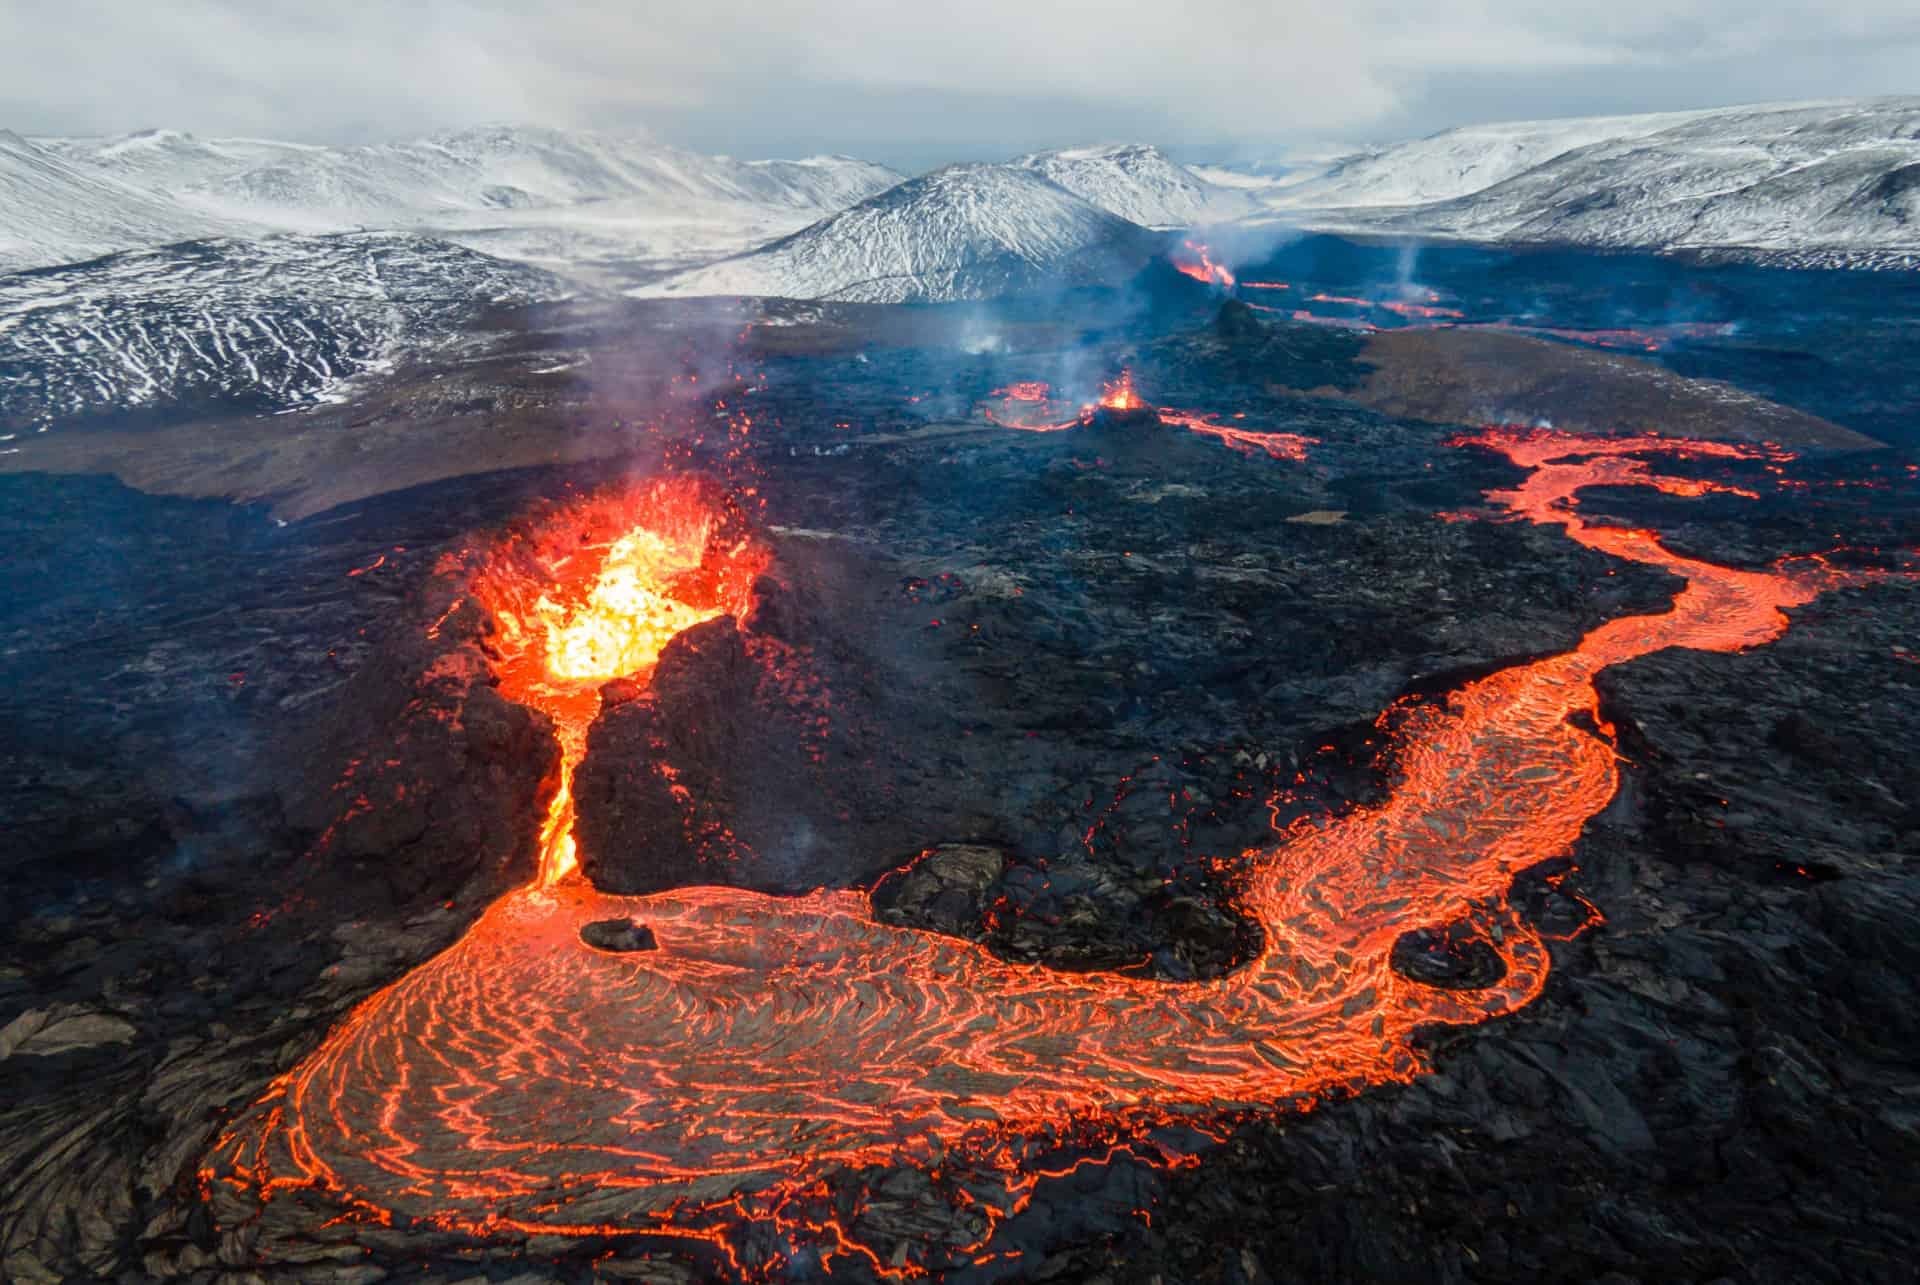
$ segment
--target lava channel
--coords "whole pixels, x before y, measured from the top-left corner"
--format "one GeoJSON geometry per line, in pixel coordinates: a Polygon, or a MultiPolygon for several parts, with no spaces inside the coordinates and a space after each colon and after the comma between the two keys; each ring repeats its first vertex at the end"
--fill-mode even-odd
{"type": "MultiPolygon", "coordinates": [[[[1240,905],[1264,930],[1262,954],[1229,977],[1186,984],[1061,971],[1003,960],[964,940],[878,922],[865,893],[825,890],[789,899],[716,886],[621,898],[600,893],[551,857],[536,882],[494,903],[456,945],[364,1001],[218,1140],[201,1175],[221,1203],[296,1200],[296,1219],[229,1222],[230,1253],[271,1261],[277,1235],[350,1237],[352,1220],[481,1237],[642,1235],[710,1240],[738,1275],[769,1274],[795,1253],[860,1257],[883,1275],[917,1275],[961,1261],[1031,1196],[1044,1152],[1068,1137],[1093,1148],[1146,1144],[1154,1129],[1411,1078],[1426,1065],[1413,1037],[1422,1025],[1474,1023],[1513,1012],[1538,995],[1550,966],[1544,942],[1505,899],[1517,871],[1565,853],[1617,789],[1616,753],[1597,711],[1596,674],[1670,646],[1729,652],[1769,643],[1788,627],[1782,609],[1887,573],[1843,573],[1814,558],[1743,571],[1673,554],[1653,533],[1586,522],[1573,504],[1579,489],[1605,484],[1699,495],[1700,483],[1656,473],[1647,456],[1763,454],[1748,446],[1491,430],[1465,439],[1531,470],[1518,487],[1488,497],[1520,518],[1561,527],[1575,542],[1685,579],[1668,612],[1610,620],[1565,653],[1500,670],[1396,722],[1398,782],[1385,802],[1295,824],[1275,847],[1249,852],[1240,905]],[[953,1193],[980,1218],[974,1246],[867,1247],[826,1180],[850,1168],[909,1165],[965,1180],[953,1193]],[[1462,922],[1476,923],[1505,968],[1495,983],[1473,990],[1420,985],[1389,967],[1397,938],[1462,922]],[[617,915],[648,924],[658,949],[612,954],[584,944],[582,925],[617,915]]],[[[664,491],[640,504],[629,540],[533,539],[519,566],[550,569],[564,587],[544,589],[516,574],[492,604],[521,658],[507,661],[503,686],[550,712],[586,707],[581,670],[643,669],[683,616],[737,605],[753,555],[710,517],[661,518],[664,491]]]]}

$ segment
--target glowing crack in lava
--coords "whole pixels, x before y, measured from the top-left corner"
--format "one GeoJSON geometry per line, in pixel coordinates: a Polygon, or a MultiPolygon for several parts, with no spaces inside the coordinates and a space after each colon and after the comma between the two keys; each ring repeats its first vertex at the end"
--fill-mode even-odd
{"type": "MultiPolygon", "coordinates": [[[[1265,934],[1260,956],[1221,980],[1173,983],[1007,962],[964,940],[878,922],[865,893],[830,890],[788,899],[715,886],[624,898],[597,893],[577,875],[541,880],[495,903],[455,946],[363,1002],[217,1142],[202,1177],[246,1197],[302,1200],[304,1226],[363,1220],[479,1236],[635,1234],[711,1241],[738,1275],[769,1274],[798,1252],[862,1257],[884,1275],[916,1275],[966,1260],[1034,1190],[1040,1154],[1066,1137],[1090,1149],[1144,1144],[1157,1127],[1412,1077],[1426,1065],[1411,1037],[1425,1023],[1472,1023],[1512,1012],[1538,995],[1549,967],[1544,942],[1505,901],[1515,872],[1566,852],[1618,785],[1611,731],[1597,716],[1596,674],[1670,646],[1732,652],[1769,643],[1788,627],[1781,609],[1888,573],[1842,573],[1815,558],[1738,571],[1671,553],[1653,533],[1589,523],[1574,505],[1585,486],[1643,486],[1688,496],[1710,488],[1656,472],[1648,456],[1749,457],[1763,448],[1491,430],[1465,439],[1531,471],[1491,502],[1597,550],[1669,571],[1686,581],[1667,612],[1613,619],[1561,654],[1498,671],[1436,703],[1407,707],[1393,726],[1398,782],[1385,802],[1295,824],[1275,847],[1247,852],[1239,902],[1265,934]],[[967,1246],[866,1246],[856,1234],[860,1199],[829,1187],[834,1174],[867,1166],[915,1166],[955,1182],[951,1198],[978,1219],[978,1239],[967,1246]],[[1388,965],[1402,933],[1467,921],[1505,964],[1501,980],[1480,990],[1444,990],[1409,981],[1388,965]],[[658,950],[607,954],[582,943],[582,924],[627,915],[652,927],[658,950]]],[[[562,674],[581,638],[591,667],[647,661],[678,608],[601,611],[608,597],[629,602],[614,540],[599,561],[554,564],[567,591],[512,590],[524,658],[549,670],[514,690],[573,692],[562,674]]],[[[729,600],[728,540],[683,541],[651,525],[674,551],[634,561],[636,579],[699,562],[708,574],[681,598],[688,571],[639,587],[699,612],[729,600]]]]}
{"type": "MultiPolygon", "coordinates": [[[[1053,433],[1090,425],[1099,410],[1126,412],[1149,409],[1150,405],[1136,390],[1130,371],[1123,370],[1119,377],[1104,384],[1099,401],[1082,404],[1069,418],[1059,418],[1071,405],[1053,398],[1051,385],[1041,381],[1025,381],[994,390],[991,403],[982,412],[986,419],[999,426],[1028,432],[1053,433]]],[[[1209,414],[1170,407],[1154,407],[1160,422],[1214,439],[1244,455],[1263,454],[1270,458],[1303,461],[1317,439],[1293,433],[1255,430],[1222,423],[1209,414]]]]}

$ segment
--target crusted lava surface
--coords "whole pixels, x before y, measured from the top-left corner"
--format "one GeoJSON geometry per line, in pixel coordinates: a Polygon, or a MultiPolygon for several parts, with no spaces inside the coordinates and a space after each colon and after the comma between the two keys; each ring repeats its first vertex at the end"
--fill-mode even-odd
{"type": "MultiPolygon", "coordinates": [[[[1754,448],[1654,460],[1661,488],[1603,446],[1579,512],[1603,532],[1586,543],[1498,498],[1559,465],[1520,434],[1482,435],[1291,391],[1365,382],[1361,350],[1342,335],[1230,320],[1125,346],[1079,390],[1056,371],[923,346],[871,351],[794,326],[703,406],[729,433],[671,424],[633,460],[434,481],[280,527],[260,510],[146,495],[97,478],[3,477],[5,539],[41,588],[4,599],[6,867],[15,893],[0,962],[0,1246],[8,1276],[467,1280],[940,1275],[952,1280],[1900,1280],[1919,1251],[1897,1179],[1920,1163],[1905,1072],[1920,1041],[1911,977],[1920,779],[1920,600],[1903,577],[1920,482],[1892,453],[1799,459],[1754,448]],[[396,1151],[330,1189],[286,1138],[277,1095],[315,1067],[354,1093],[353,1022],[397,982],[463,1016],[435,1039],[468,1053],[523,1007],[519,991],[445,984],[447,968],[525,906],[567,741],[550,717],[501,695],[512,641],[473,589],[471,553],[549,506],[689,465],[725,480],[766,558],[743,593],[708,594],[644,674],[597,687],[572,780],[578,926],[552,935],[552,956],[635,977],[683,951],[693,919],[759,903],[675,897],[676,890],[820,896],[821,912],[928,948],[998,986],[1036,966],[1119,1012],[1152,987],[1227,985],[1275,948],[1246,892],[1260,851],[1385,802],[1424,770],[1421,734],[1505,675],[1544,674],[1606,622],[1668,612],[1684,557],[1761,581],[1796,554],[1829,592],[1784,595],[1787,632],[1728,650],[1657,650],[1602,669],[1553,744],[1620,788],[1571,844],[1513,856],[1504,903],[1384,933],[1380,959],[1447,1023],[1412,1026],[1406,1067],[1264,1100],[1241,1085],[1231,1112],[1090,1125],[944,1160],[868,1146],[793,1183],[705,1181],[635,1237],[616,1189],[520,1203],[497,1226],[469,1213],[486,1195],[368,1191],[396,1151]],[[1025,374],[1063,384],[1048,432],[995,423],[996,396],[1025,374]],[[1079,411],[1127,359],[1147,405],[1079,411]],[[1659,531],[1661,555],[1614,529],[1659,531]]],[[[582,1012],[550,1042],[593,1059],[674,1034],[656,996],[628,995],[650,1031],[582,1012]]],[[[835,1129],[888,1080],[847,1062],[835,1129]]],[[[590,1121],[553,1140],[606,1146],[590,1121]]],[[[483,1103],[449,1086],[436,1109],[483,1103]]],[[[994,1086],[976,1099],[1016,1119],[994,1086]]]]}

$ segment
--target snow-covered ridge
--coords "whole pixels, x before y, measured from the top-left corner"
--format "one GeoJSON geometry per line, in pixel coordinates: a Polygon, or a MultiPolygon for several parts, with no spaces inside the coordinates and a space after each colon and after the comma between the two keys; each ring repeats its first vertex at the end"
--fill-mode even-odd
{"type": "Polygon", "coordinates": [[[119,180],[107,171],[82,165],[11,133],[0,130],[0,274],[15,268],[82,260],[129,247],[239,231],[242,227],[119,180]]]}
{"type": "Polygon", "coordinates": [[[1260,206],[1241,191],[1209,182],[1189,168],[1176,163],[1155,147],[1135,144],[1071,148],[1026,154],[1010,164],[1031,169],[1090,203],[1137,224],[1157,228],[1182,228],[1229,221],[1254,213],[1260,206]]]}
{"type": "Polygon", "coordinates": [[[208,240],[128,252],[88,262],[0,276],[0,434],[41,431],[61,421],[126,411],[281,410],[338,398],[348,380],[386,370],[463,332],[486,304],[526,302],[559,296],[562,286],[549,275],[426,238],[391,234],[208,240]]]}
{"type": "Polygon", "coordinates": [[[1420,205],[1460,197],[1484,189],[1574,149],[1597,142],[1640,138],[1713,113],[1687,112],[1483,124],[1450,129],[1434,135],[1344,157],[1326,158],[1318,173],[1289,186],[1284,204],[1305,207],[1368,207],[1420,205]]]}
{"type": "Polygon", "coordinates": [[[0,271],[74,261],[116,251],[211,235],[284,231],[319,233],[384,228],[437,234],[473,243],[490,252],[560,266],[580,259],[619,262],[638,268],[660,261],[684,264],[688,252],[713,257],[788,231],[892,186],[901,176],[885,167],[841,156],[746,162],[663,146],[645,138],[525,127],[488,127],[389,144],[331,147],[248,139],[201,139],[178,131],[156,130],[106,139],[26,139],[0,134],[0,271]]]}
{"type": "Polygon", "coordinates": [[[956,165],[913,179],[755,251],[666,279],[637,293],[673,295],[744,295],[877,302],[936,301],[991,297],[1049,282],[1102,280],[1144,259],[1151,237],[1144,229],[1088,202],[1024,165],[956,165]]]}
{"type": "Polygon", "coordinates": [[[1821,251],[1896,263],[1920,246],[1920,97],[1764,105],[1667,114],[1469,127],[1381,150],[1299,183],[1255,191],[1268,208],[1302,224],[1331,230],[1384,231],[1490,240],[1669,250],[1737,247],[1775,256],[1821,251]]]}
{"type": "Polygon", "coordinates": [[[307,150],[252,168],[202,180],[183,189],[183,199],[203,208],[279,224],[315,219],[384,224],[461,212],[552,207],[638,196],[661,202],[726,201],[814,210],[839,209],[895,183],[901,176],[884,167],[843,157],[818,157],[800,161],[741,161],[664,146],[641,137],[521,127],[495,127],[447,133],[411,142],[307,150]]]}
{"type": "Polygon", "coordinates": [[[158,192],[176,192],[199,183],[324,150],[317,146],[256,139],[236,138],[203,139],[179,130],[151,129],[112,137],[34,139],[36,145],[80,168],[99,172],[131,185],[158,192]]]}

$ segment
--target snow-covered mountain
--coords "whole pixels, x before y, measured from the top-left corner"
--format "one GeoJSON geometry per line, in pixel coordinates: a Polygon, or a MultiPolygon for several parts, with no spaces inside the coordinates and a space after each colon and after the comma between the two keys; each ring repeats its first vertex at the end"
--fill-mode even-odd
{"type": "Polygon", "coordinates": [[[1014,159],[1013,166],[1031,169],[1092,204],[1142,226],[1161,228],[1190,227],[1230,221],[1256,212],[1258,204],[1241,191],[1208,182],[1193,171],[1172,161],[1157,148],[1146,145],[1110,145],[1036,152],[1014,159]]]}
{"type": "Polygon", "coordinates": [[[669,278],[635,293],[690,296],[739,295],[878,302],[945,301],[1013,293],[1048,281],[1081,282],[1103,280],[1138,266],[1151,252],[1154,238],[1138,225],[1099,208],[1025,166],[972,164],[951,166],[911,180],[757,250],[669,278]]]}
{"type": "Polygon", "coordinates": [[[177,131],[153,130],[111,138],[26,140],[0,135],[0,269],[48,265],[171,240],[255,231],[321,233],[382,228],[433,234],[489,253],[592,276],[644,276],[718,258],[781,235],[890,187],[902,177],[888,168],[842,156],[752,162],[698,154],[631,136],[505,126],[464,130],[396,144],[336,147],[229,138],[203,139],[177,131]]]}
{"type": "Polygon", "coordinates": [[[1920,97],[1765,105],[1634,117],[1596,118],[1455,130],[1333,167],[1318,179],[1257,193],[1268,206],[1305,225],[1335,230],[1389,231],[1488,240],[1670,250],[1734,247],[1780,255],[1825,251],[1894,263],[1911,250],[1920,265],[1920,97]]]}
{"type": "Polygon", "coordinates": [[[235,223],[193,210],[73,161],[10,132],[0,131],[0,274],[21,267],[82,260],[136,246],[239,231],[235,223]]]}
{"type": "Polygon", "coordinates": [[[490,127],[442,134],[415,141],[352,147],[304,149],[262,165],[185,185],[183,199],[202,208],[281,226],[391,225],[430,220],[455,213],[546,208],[625,198],[644,198],[659,204],[714,201],[818,211],[842,208],[897,183],[901,176],[885,167],[844,157],[818,157],[795,161],[741,161],[671,148],[637,137],[523,127],[490,127]]]}
{"type": "Polygon", "coordinates": [[[278,410],[340,397],[347,380],[386,369],[467,330],[478,311],[488,305],[558,297],[564,287],[545,273],[426,238],[392,233],[206,240],[122,253],[93,261],[0,276],[0,437],[79,418],[130,410],[278,410]]]}
{"type": "Polygon", "coordinates": [[[1325,158],[1318,172],[1287,185],[1284,195],[1272,203],[1306,208],[1408,206],[1447,200],[1477,192],[1567,152],[1596,142],[1634,139],[1698,119],[1708,112],[1673,113],[1482,124],[1451,129],[1431,136],[1345,156],[1325,158]]]}
{"type": "Polygon", "coordinates": [[[1880,249],[1903,244],[1920,250],[1920,97],[1871,104],[1760,108],[1717,112],[1637,138],[1602,141],[1569,151],[1485,190],[1428,208],[1405,220],[1426,230],[1476,238],[1615,246],[1742,246],[1785,249],[1810,246],[1880,249]]]}
{"type": "Polygon", "coordinates": [[[242,138],[202,139],[186,132],[165,129],[153,129],[115,136],[83,138],[43,138],[34,140],[37,145],[75,165],[151,191],[172,192],[323,149],[312,145],[242,138]]]}

